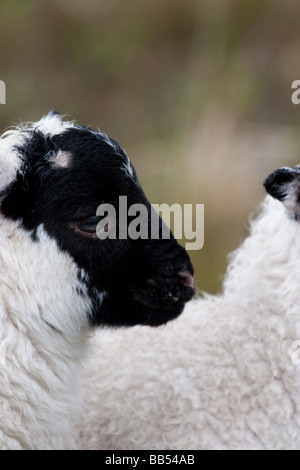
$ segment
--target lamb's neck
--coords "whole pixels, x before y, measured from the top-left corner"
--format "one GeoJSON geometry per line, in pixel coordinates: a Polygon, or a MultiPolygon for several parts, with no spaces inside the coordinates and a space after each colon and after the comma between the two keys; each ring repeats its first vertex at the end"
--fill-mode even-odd
{"type": "Polygon", "coordinates": [[[75,417],[78,410],[79,379],[82,372],[82,360],[86,355],[88,339],[88,334],[85,330],[76,336],[65,337],[62,333],[57,331],[50,326],[38,324],[29,329],[19,321],[12,321],[13,313],[1,310],[0,342],[1,346],[0,375],[1,386],[0,391],[0,441],[5,443],[7,438],[11,440],[7,448],[37,449],[68,448],[73,446],[72,421],[75,417]]]}
{"type": "Polygon", "coordinates": [[[253,222],[250,235],[233,255],[228,270],[224,285],[225,296],[239,299],[240,304],[246,303],[248,307],[252,304],[257,306],[261,301],[265,307],[286,315],[300,311],[300,297],[299,293],[300,283],[300,271],[297,261],[300,250],[300,222],[293,219],[279,202],[268,197],[264,203],[262,212],[259,218],[253,222]]]}

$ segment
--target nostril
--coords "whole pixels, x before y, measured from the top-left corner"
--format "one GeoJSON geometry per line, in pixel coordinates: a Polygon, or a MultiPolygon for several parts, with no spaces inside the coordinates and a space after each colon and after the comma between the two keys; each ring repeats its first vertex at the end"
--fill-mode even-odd
{"type": "Polygon", "coordinates": [[[180,279],[181,284],[188,287],[192,287],[194,286],[194,282],[193,277],[191,274],[186,271],[181,271],[177,272],[177,275],[180,279]]]}

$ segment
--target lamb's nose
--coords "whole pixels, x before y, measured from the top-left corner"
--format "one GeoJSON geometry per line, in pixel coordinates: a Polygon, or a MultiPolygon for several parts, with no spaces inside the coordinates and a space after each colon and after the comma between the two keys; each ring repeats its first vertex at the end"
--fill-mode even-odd
{"type": "Polygon", "coordinates": [[[185,271],[180,271],[176,273],[178,274],[177,275],[180,279],[181,284],[188,287],[193,287],[194,285],[193,277],[189,272],[185,271]]]}

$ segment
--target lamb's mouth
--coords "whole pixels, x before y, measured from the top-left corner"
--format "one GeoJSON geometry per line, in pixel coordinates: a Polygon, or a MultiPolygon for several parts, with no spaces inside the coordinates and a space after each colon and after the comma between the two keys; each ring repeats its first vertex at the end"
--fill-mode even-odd
{"type": "Polygon", "coordinates": [[[179,306],[183,306],[194,297],[196,291],[194,287],[180,282],[166,282],[166,279],[157,281],[148,278],[146,287],[133,290],[133,297],[135,301],[146,307],[153,309],[161,309],[168,305],[179,306]]]}

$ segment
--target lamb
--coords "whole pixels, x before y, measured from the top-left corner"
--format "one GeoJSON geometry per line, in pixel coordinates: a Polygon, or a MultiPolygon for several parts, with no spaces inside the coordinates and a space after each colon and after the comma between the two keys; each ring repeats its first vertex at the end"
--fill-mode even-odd
{"type": "Polygon", "coordinates": [[[85,379],[85,418],[80,424],[79,440],[82,449],[146,449],[150,450],[241,449],[300,449],[300,372],[299,368],[300,320],[300,268],[300,168],[281,168],[270,175],[264,183],[268,194],[262,204],[260,216],[251,224],[250,235],[231,257],[221,294],[214,296],[205,294],[187,304],[184,313],[177,320],[154,331],[145,326],[123,331],[106,331],[105,336],[96,334],[94,340],[94,353],[91,357],[85,379]]]}
{"type": "MultiPolygon", "coordinates": [[[[38,122],[20,126],[3,134],[0,140],[0,382],[0,450],[37,449],[76,449],[76,434],[75,423],[80,413],[80,378],[83,373],[83,365],[93,329],[142,324],[157,326],[177,317],[182,312],[184,305],[194,294],[192,282],[193,268],[186,252],[171,235],[169,239],[130,239],[98,237],[98,224],[103,220],[96,212],[98,206],[107,203],[117,206],[118,196],[126,196],[130,204],[141,203],[147,208],[150,220],[151,207],[139,184],[133,167],[125,152],[116,142],[100,132],[63,120],[57,112],[51,112],[38,122]]],[[[103,230],[109,232],[111,224],[118,228],[118,221],[107,219],[103,230]]]]}

